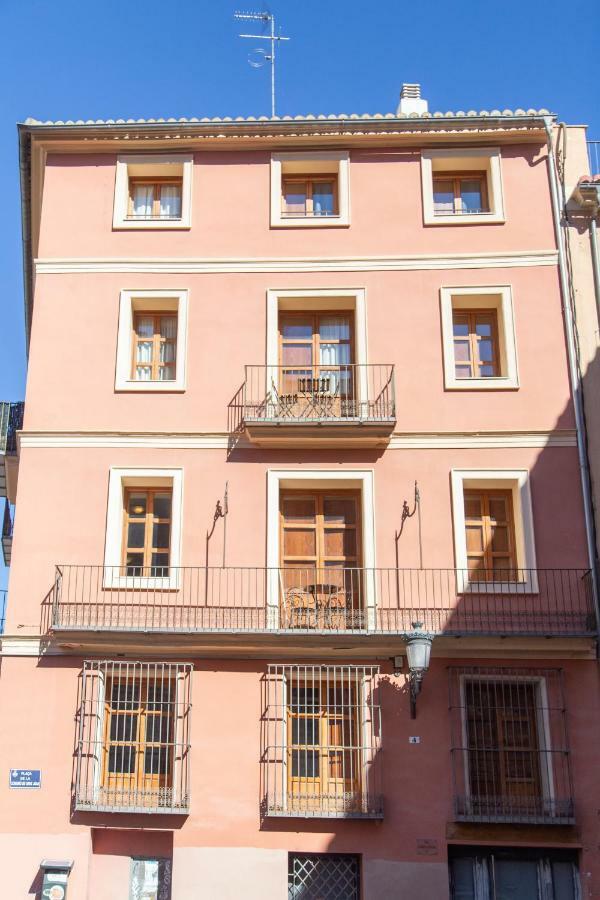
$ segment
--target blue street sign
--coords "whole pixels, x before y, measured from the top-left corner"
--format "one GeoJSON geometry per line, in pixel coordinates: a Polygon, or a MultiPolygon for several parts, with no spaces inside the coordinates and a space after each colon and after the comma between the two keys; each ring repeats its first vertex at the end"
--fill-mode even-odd
{"type": "Polygon", "coordinates": [[[29,769],[10,769],[9,780],[9,787],[22,789],[41,788],[41,770],[29,769]]]}

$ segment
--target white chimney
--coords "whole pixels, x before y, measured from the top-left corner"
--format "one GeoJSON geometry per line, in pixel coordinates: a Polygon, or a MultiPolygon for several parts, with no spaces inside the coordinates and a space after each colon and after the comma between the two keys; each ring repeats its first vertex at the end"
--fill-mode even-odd
{"type": "Polygon", "coordinates": [[[421,88],[420,84],[405,84],[402,85],[400,97],[400,102],[397,109],[397,115],[403,114],[407,115],[416,114],[420,116],[428,111],[428,104],[426,100],[421,99],[421,88]]]}

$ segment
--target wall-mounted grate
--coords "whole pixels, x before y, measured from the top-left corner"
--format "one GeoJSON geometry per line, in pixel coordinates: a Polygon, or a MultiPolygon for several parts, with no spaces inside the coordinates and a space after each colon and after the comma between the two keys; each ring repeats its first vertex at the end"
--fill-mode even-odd
{"type": "Polygon", "coordinates": [[[360,900],[360,861],[358,856],[347,854],[298,854],[290,853],[289,857],[288,872],[288,900],[360,900]]]}

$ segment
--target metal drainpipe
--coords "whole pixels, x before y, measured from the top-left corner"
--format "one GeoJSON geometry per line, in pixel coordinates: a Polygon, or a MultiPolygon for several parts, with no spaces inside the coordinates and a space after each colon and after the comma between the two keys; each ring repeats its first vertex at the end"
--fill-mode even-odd
{"type": "MultiPolygon", "coordinates": [[[[585,438],[585,424],[581,384],[577,364],[574,334],[574,326],[565,258],[564,235],[561,223],[559,196],[559,186],[552,140],[552,118],[544,117],[544,124],[547,136],[548,162],[549,177],[555,234],[558,251],[559,274],[563,304],[565,323],[568,365],[574,403],[578,456],[582,488],[587,545],[592,581],[594,607],[596,615],[596,628],[600,623],[600,610],[598,590],[598,575],[596,565],[595,531],[591,493],[591,486],[585,438]]],[[[600,655],[597,643],[597,656],[600,655]]]]}

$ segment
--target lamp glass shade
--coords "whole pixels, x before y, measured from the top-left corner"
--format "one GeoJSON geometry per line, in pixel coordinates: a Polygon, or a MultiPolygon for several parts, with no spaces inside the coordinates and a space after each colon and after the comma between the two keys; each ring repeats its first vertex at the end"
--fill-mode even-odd
{"type": "Polygon", "coordinates": [[[406,645],[406,650],[408,666],[411,672],[422,672],[427,670],[429,666],[432,642],[430,637],[422,636],[415,636],[408,639],[406,645]]]}

